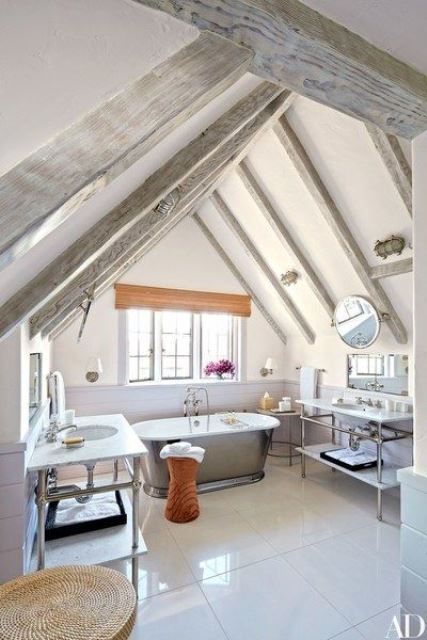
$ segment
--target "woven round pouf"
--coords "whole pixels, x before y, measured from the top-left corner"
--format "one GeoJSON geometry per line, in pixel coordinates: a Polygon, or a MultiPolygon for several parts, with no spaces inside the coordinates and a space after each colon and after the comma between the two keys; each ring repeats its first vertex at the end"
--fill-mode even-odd
{"type": "Polygon", "coordinates": [[[0,640],[124,640],[128,638],[134,625],[136,609],[136,596],[134,588],[122,574],[106,567],[73,565],[43,570],[21,577],[0,586],[0,640]]]}

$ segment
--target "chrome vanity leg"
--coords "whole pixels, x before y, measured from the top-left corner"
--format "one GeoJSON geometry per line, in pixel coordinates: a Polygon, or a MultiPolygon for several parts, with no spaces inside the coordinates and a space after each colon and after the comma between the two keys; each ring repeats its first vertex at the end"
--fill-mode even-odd
{"type": "Polygon", "coordinates": [[[45,516],[46,494],[46,470],[38,470],[37,495],[36,500],[38,513],[37,532],[37,570],[44,569],[45,563],[45,516]]]}
{"type": "Polygon", "coordinates": [[[119,472],[118,460],[116,459],[113,464],[113,482],[117,482],[118,478],[118,470],[119,472]]]}
{"type": "MultiPolygon", "coordinates": [[[[380,486],[382,481],[382,442],[381,423],[379,426],[379,440],[377,444],[377,481],[380,486]]],[[[382,489],[378,485],[377,494],[377,519],[382,522],[382,489]]]]}
{"type": "MultiPolygon", "coordinates": [[[[140,457],[133,457],[133,472],[132,495],[132,549],[137,549],[139,540],[139,498],[141,482],[140,481],[140,457]]],[[[132,556],[132,583],[135,589],[137,597],[138,598],[139,566],[139,556],[132,556]]]]}
{"type": "MultiPolygon", "coordinates": [[[[332,429],[331,434],[331,440],[333,445],[337,444],[336,443],[336,434],[335,429],[332,429]]],[[[332,414],[331,420],[333,427],[335,424],[335,418],[334,414],[332,414]]]]}
{"type": "Polygon", "coordinates": [[[301,414],[301,447],[302,451],[301,456],[301,477],[304,478],[306,477],[306,463],[305,456],[303,451],[305,443],[305,431],[304,412],[304,408],[302,405],[301,414]]]}

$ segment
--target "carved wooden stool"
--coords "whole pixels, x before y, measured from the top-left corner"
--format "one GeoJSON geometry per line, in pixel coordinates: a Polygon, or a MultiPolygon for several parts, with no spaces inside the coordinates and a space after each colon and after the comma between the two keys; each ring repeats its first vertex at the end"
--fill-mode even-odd
{"type": "Polygon", "coordinates": [[[194,459],[182,457],[169,457],[167,460],[169,470],[170,478],[167,502],[165,512],[165,517],[170,521],[177,523],[184,523],[189,522],[198,518],[200,511],[197,495],[196,484],[196,479],[199,463],[194,459]]]}

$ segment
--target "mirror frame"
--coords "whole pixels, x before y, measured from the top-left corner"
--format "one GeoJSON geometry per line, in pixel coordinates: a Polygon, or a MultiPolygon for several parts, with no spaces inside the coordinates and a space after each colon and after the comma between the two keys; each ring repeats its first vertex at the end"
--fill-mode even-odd
{"type": "Polygon", "coordinates": [[[334,311],[333,322],[336,332],[339,337],[344,344],[349,348],[362,350],[371,347],[375,343],[379,336],[381,328],[381,319],[378,311],[374,305],[366,297],[359,295],[349,295],[340,299],[337,304],[334,311]],[[359,347],[355,345],[348,344],[338,331],[337,314],[337,310],[339,306],[344,300],[349,298],[357,298],[362,300],[366,303],[372,308],[377,321],[377,330],[371,342],[359,347]]]}

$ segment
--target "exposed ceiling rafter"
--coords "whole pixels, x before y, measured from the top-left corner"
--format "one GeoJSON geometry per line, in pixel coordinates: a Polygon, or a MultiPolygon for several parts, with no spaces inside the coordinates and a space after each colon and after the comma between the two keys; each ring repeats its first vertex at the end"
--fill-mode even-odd
{"type": "Polygon", "coordinates": [[[281,328],[271,315],[267,309],[248,282],[243,276],[230,257],[224,250],[218,241],[205,223],[196,212],[192,217],[200,228],[212,246],[247,294],[248,294],[266,321],[272,328],[276,334],[285,345],[287,344],[286,336],[281,328]]]}
{"type": "Polygon", "coordinates": [[[413,270],[413,260],[414,259],[410,258],[389,262],[371,267],[370,273],[372,280],[381,279],[412,272],[413,270]]]}
{"type": "Polygon", "coordinates": [[[343,216],[326,187],[299,139],[287,120],[286,116],[282,116],[274,127],[274,131],[289,157],[308,191],[315,201],[321,213],[342,249],[345,253],[369,295],[381,314],[387,314],[387,322],[397,342],[405,345],[408,339],[406,330],[398,314],[384,290],[378,281],[372,279],[370,267],[356,240],[350,230],[343,216]]]}
{"type": "Polygon", "coordinates": [[[304,278],[307,284],[325,311],[328,317],[332,319],[335,309],[335,304],[328,291],[308,259],[300,248],[287,227],[286,227],[271,201],[262,188],[259,181],[255,176],[247,161],[245,159],[237,169],[237,173],[246,188],[252,197],[268,223],[286,249],[301,266],[304,273],[304,278]]]}
{"type": "MultiPolygon", "coordinates": [[[[0,308],[0,336],[45,304],[111,247],[117,258],[122,251],[119,238],[129,232],[131,228],[151,210],[173,189],[187,180],[187,187],[191,188],[193,181],[197,184],[206,168],[216,167],[225,161],[253,136],[260,124],[270,120],[272,114],[280,115],[285,109],[290,99],[290,92],[268,83],[263,83],[239,102],[147,179],[145,183],[99,221],[81,238],[75,242],[60,256],[53,261],[0,308]],[[206,167],[200,169],[204,162],[206,167]]],[[[86,281],[83,286],[87,289],[91,283],[86,281]]]]}
{"type": "Polygon", "coordinates": [[[278,294],[284,305],[290,318],[310,345],[315,342],[315,334],[295,304],[292,299],[284,289],[278,278],[270,268],[232,212],[218,192],[217,191],[212,194],[211,200],[220,215],[234,235],[240,241],[244,248],[246,254],[256,263],[258,267],[278,294]]]}
{"type": "MultiPolygon", "coordinates": [[[[156,230],[150,229],[140,240],[137,246],[123,253],[121,260],[110,267],[99,277],[94,286],[93,297],[97,299],[137,262],[160,242],[185,217],[198,205],[207,192],[224,170],[222,166],[214,175],[200,184],[191,197],[182,199],[168,220],[163,222],[156,230]]],[[[79,299],[84,300],[84,294],[78,299],[72,297],[64,301],[49,321],[44,324],[42,331],[42,336],[52,339],[58,336],[80,316],[80,310],[79,299]]]]}
{"type": "MultiPolygon", "coordinates": [[[[191,183],[195,188],[198,205],[212,193],[229,172],[233,170],[259,138],[272,126],[291,103],[292,97],[289,92],[283,91],[277,98],[264,108],[242,131],[238,131],[228,143],[228,160],[223,164],[209,162],[210,171],[214,171],[208,181],[202,167],[198,175],[203,177],[204,181],[200,187],[194,174],[191,178],[191,183]]],[[[95,297],[101,295],[112,283],[123,275],[134,263],[138,261],[179,223],[189,212],[191,208],[181,209],[179,205],[184,205],[182,199],[174,211],[171,220],[164,222],[155,233],[151,230],[143,239],[139,241],[126,251],[121,250],[121,258],[103,274],[97,278],[95,297]]],[[[43,335],[50,335],[55,336],[65,329],[76,316],[75,308],[81,297],[75,301],[72,295],[66,305],[63,300],[58,304],[56,309],[52,307],[53,314],[49,319],[48,323],[41,322],[41,318],[36,316],[32,317],[33,333],[42,330],[43,335]]],[[[224,156],[217,151],[217,160],[224,156]]],[[[191,207],[197,206],[193,199],[191,207]]]]}
{"type": "Polygon", "coordinates": [[[366,128],[370,137],[376,148],[410,216],[412,217],[412,170],[404,154],[401,146],[396,136],[385,133],[374,125],[367,123],[366,128]]]}
{"type": "Polygon", "coordinates": [[[89,113],[0,177],[0,222],[2,230],[0,241],[0,268],[27,250],[63,221],[85,201],[103,188],[156,145],[159,141],[239,79],[248,69],[251,53],[207,32],[179,51],[153,70],[89,113]]]}
{"type": "Polygon", "coordinates": [[[427,77],[364,39],[297,0],[217,0],[213,2],[201,2],[197,0],[135,0],[141,4],[167,12],[173,16],[202,30],[218,34],[239,45],[243,45],[255,52],[249,69],[257,75],[290,88],[298,93],[355,117],[375,124],[386,132],[411,139],[427,129],[427,77]]]}

